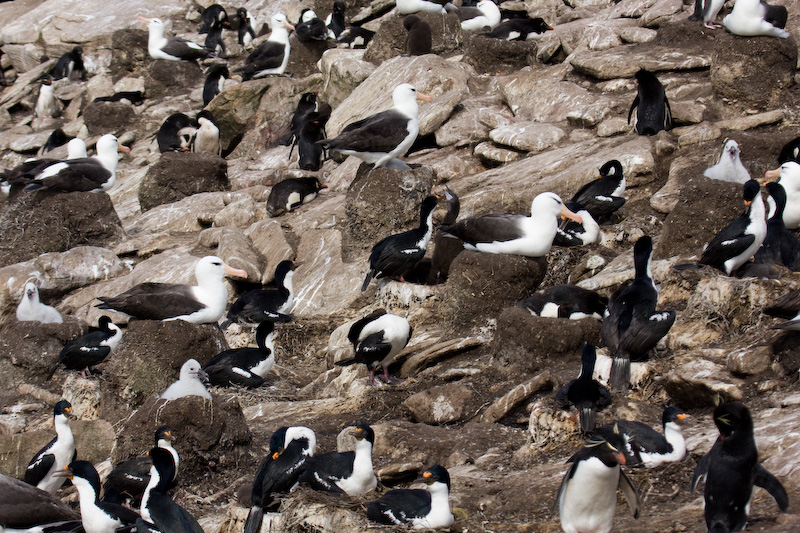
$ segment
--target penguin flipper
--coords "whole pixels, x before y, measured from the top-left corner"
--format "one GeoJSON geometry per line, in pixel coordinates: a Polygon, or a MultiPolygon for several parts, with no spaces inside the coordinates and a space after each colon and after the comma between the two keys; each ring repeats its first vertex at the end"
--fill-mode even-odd
{"type": "Polygon", "coordinates": [[[627,120],[628,124],[630,124],[631,118],[632,115],[634,110],[638,107],[640,100],[639,95],[637,94],[629,110],[628,118],[627,120]]]}
{"type": "Polygon", "coordinates": [[[624,472],[620,468],[620,475],[618,484],[618,488],[621,490],[627,501],[634,518],[638,519],[640,514],[642,505],[638,491],[624,472]]]}
{"type": "Polygon", "coordinates": [[[755,477],[754,481],[755,485],[764,488],[776,501],[781,512],[785,512],[789,504],[788,496],[785,489],[779,480],[758,462],[755,468],[755,477]]]}
{"type": "Polygon", "coordinates": [[[664,97],[665,109],[665,118],[664,129],[672,129],[672,119],[671,108],[667,97],[665,93],[664,97]]]}
{"type": "Polygon", "coordinates": [[[707,476],[711,460],[710,457],[710,451],[700,459],[694,470],[691,484],[690,493],[693,493],[699,483],[704,482],[707,476]]]}
{"type": "Polygon", "coordinates": [[[703,19],[704,4],[703,0],[695,0],[695,8],[693,14],[687,20],[694,21],[699,21],[703,19]]]}
{"type": "MultiPolygon", "coordinates": [[[[573,476],[576,468],[576,463],[573,462],[568,470],[565,474],[559,487],[555,500],[553,508],[554,512],[559,512],[560,502],[563,494],[566,490],[567,485],[573,476]]],[[[572,461],[572,458],[568,461],[568,462],[572,461]]]]}

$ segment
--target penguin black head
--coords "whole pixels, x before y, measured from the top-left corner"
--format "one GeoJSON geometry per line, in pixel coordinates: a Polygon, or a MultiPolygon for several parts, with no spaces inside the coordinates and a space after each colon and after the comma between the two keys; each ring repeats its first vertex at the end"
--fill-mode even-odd
{"type": "Polygon", "coordinates": [[[221,76],[225,78],[229,78],[230,74],[229,70],[226,64],[215,64],[207,71],[209,75],[215,74],[221,76]]]}
{"type": "Polygon", "coordinates": [[[438,482],[445,483],[449,490],[451,486],[449,472],[442,466],[437,464],[422,473],[420,480],[423,481],[428,485],[438,482]]]}
{"type": "Polygon", "coordinates": [[[356,439],[360,441],[366,439],[370,444],[374,444],[375,437],[374,432],[370,426],[366,424],[359,424],[355,429],[351,431],[351,435],[353,435],[356,439]]]}
{"type": "Polygon", "coordinates": [[[581,455],[585,458],[592,456],[597,458],[604,463],[607,467],[611,468],[617,465],[625,465],[627,461],[624,453],[625,443],[624,439],[620,434],[616,424],[609,430],[604,430],[596,431],[591,435],[584,448],[573,457],[576,459],[581,455]]]}
{"type": "Polygon", "coordinates": [[[662,86],[655,74],[642,68],[635,75],[635,77],[641,86],[651,87],[662,86]]]}
{"type": "Polygon", "coordinates": [[[730,402],[721,405],[716,408],[714,412],[714,421],[722,437],[726,438],[742,430],[748,430],[752,431],[753,423],[751,415],[748,408],[742,402],[730,402]]]}
{"type": "Polygon", "coordinates": [[[198,122],[201,118],[208,120],[213,124],[218,127],[217,121],[211,112],[205,109],[203,109],[196,115],[196,119],[198,122]]]}
{"type": "Polygon", "coordinates": [[[610,160],[601,167],[599,172],[601,177],[614,176],[622,176],[623,170],[621,163],[617,160],[610,160]]]}
{"type": "Polygon", "coordinates": [[[52,78],[49,74],[45,74],[40,77],[40,81],[42,85],[48,86],[52,85],[52,78]]]}
{"type": "Polygon", "coordinates": [[[240,20],[245,21],[247,20],[247,14],[248,16],[247,10],[243,7],[241,7],[237,9],[237,16],[240,20]]]}
{"type": "Polygon", "coordinates": [[[83,51],[81,47],[80,46],[76,46],[72,49],[71,53],[76,56],[79,57],[82,55],[83,51]]]}
{"type": "Polygon", "coordinates": [[[548,24],[540,17],[535,18],[531,19],[530,24],[532,31],[539,33],[543,33],[548,30],[553,30],[554,28],[548,24]]]}
{"type": "MultiPolygon", "coordinates": [[[[323,189],[328,188],[327,184],[323,184],[318,178],[314,177],[309,177],[307,178],[296,178],[299,182],[307,186],[307,187],[315,192],[319,192],[323,189]]],[[[318,113],[311,113],[309,116],[310,119],[318,113]]]]}
{"type": "Polygon", "coordinates": [[[160,427],[156,429],[154,436],[154,441],[157,445],[160,440],[166,441],[171,444],[175,441],[172,431],[170,427],[165,425],[160,427]]]}
{"type": "Polygon", "coordinates": [[[298,104],[298,107],[316,107],[316,94],[313,92],[306,92],[301,95],[301,98],[298,104]]]}
{"type": "Polygon", "coordinates": [[[73,419],[77,418],[72,412],[72,407],[70,403],[66,400],[61,400],[55,405],[54,410],[54,416],[62,415],[68,418],[73,419]]]}
{"type": "Polygon", "coordinates": [[[404,27],[407,31],[410,31],[412,27],[422,20],[420,17],[414,14],[409,14],[404,17],[402,23],[404,27]]]}
{"type": "Polygon", "coordinates": [[[345,3],[341,1],[335,1],[333,5],[333,12],[335,13],[339,13],[344,14],[345,12],[345,3]]]}
{"type": "Polygon", "coordinates": [[[675,406],[669,406],[663,411],[662,418],[662,423],[664,426],[669,423],[672,422],[680,424],[685,420],[687,416],[682,409],[675,406]]]}

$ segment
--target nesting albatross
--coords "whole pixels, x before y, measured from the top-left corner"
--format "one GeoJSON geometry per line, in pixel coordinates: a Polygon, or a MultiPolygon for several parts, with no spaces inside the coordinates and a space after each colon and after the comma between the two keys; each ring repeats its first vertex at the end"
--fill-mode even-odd
{"type": "Polygon", "coordinates": [[[129,148],[119,143],[117,137],[112,134],[106,134],[99,138],[96,145],[97,153],[94,157],[73,159],[57,162],[42,169],[25,187],[26,191],[45,189],[61,192],[95,192],[108,191],[114,186],[116,175],[116,169],[119,157],[118,151],[130,152],[129,148]]]}
{"type": "Polygon", "coordinates": [[[325,148],[348,155],[353,155],[377,168],[385,165],[395,158],[406,153],[412,146],[419,132],[419,124],[417,99],[432,102],[432,97],[419,93],[412,84],[404,83],[396,87],[393,92],[393,108],[373,115],[345,126],[337,137],[319,141],[325,148]]]}
{"type": "Polygon", "coordinates": [[[235,269],[225,264],[218,256],[206,256],[198,261],[195,268],[195,275],[198,285],[193,286],[184,284],[162,283],[151,282],[138,284],[116,297],[99,297],[102,303],[95,306],[102,309],[111,309],[140,319],[163,320],[179,319],[198,324],[207,323],[216,323],[224,314],[227,301],[228,292],[223,280],[226,275],[247,278],[247,273],[243,270],[235,269]]]}

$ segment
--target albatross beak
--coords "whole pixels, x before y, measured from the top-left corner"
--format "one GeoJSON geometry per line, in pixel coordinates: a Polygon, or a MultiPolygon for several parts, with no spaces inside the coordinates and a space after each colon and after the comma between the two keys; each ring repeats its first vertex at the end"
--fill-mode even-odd
{"type": "Polygon", "coordinates": [[[138,23],[139,22],[145,24],[151,24],[149,23],[153,20],[145,17],[139,16],[137,18],[138,23]]]}
{"type": "Polygon", "coordinates": [[[225,265],[225,276],[233,276],[242,278],[247,280],[248,275],[246,271],[241,269],[238,269],[225,265]]]}
{"type": "Polygon", "coordinates": [[[763,182],[761,183],[764,183],[778,179],[780,176],[780,166],[779,168],[771,170],[766,171],[764,175],[763,182]]]}
{"type": "Polygon", "coordinates": [[[417,95],[417,99],[421,101],[424,101],[429,103],[433,101],[433,97],[427,94],[422,93],[418,92],[417,95]]]}
{"type": "Polygon", "coordinates": [[[69,466],[65,466],[63,470],[58,470],[54,472],[53,471],[52,477],[65,477],[71,479],[73,479],[73,473],[69,470],[69,466]]]}
{"type": "Polygon", "coordinates": [[[291,30],[295,30],[295,26],[294,26],[290,23],[288,21],[284,21],[284,25],[287,29],[291,30]]]}
{"type": "Polygon", "coordinates": [[[122,144],[119,144],[118,142],[118,151],[120,151],[126,153],[130,153],[131,149],[128,147],[122,144]]]}
{"type": "Polygon", "coordinates": [[[572,220],[580,224],[582,223],[582,217],[573,212],[565,206],[562,206],[561,215],[562,218],[567,218],[572,220]]]}

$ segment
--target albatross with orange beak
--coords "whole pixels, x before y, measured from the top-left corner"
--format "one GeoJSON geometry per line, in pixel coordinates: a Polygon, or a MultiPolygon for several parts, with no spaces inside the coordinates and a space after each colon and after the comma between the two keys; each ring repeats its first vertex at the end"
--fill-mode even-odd
{"type": "Polygon", "coordinates": [[[464,242],[465,249],[487,253],[520,255],[530,257],[544,257],[550,250],[558,228],[558,217],[562,216],[582,224],[582,218],[567,208],[557,194],[550,192],[538,194],[532,201],[530,216],[514,214],[491,214],[461,220],[450,226],[441,226],[444,235],[459,238],[464,242]]]}
{"type": "Polygon", "coordinates": [[[414,143],[419,133],[419,112],[417,100],[432,102],[432,96],[419,93],[412,84],[404,83],[396,87],[392,93],[393,107],[347,125],[341,131],[338,137],[317,141],[326,148],[347,155],[353,155],[376,168],[384,166],[395,158],[404,155],[414,143]]]}

